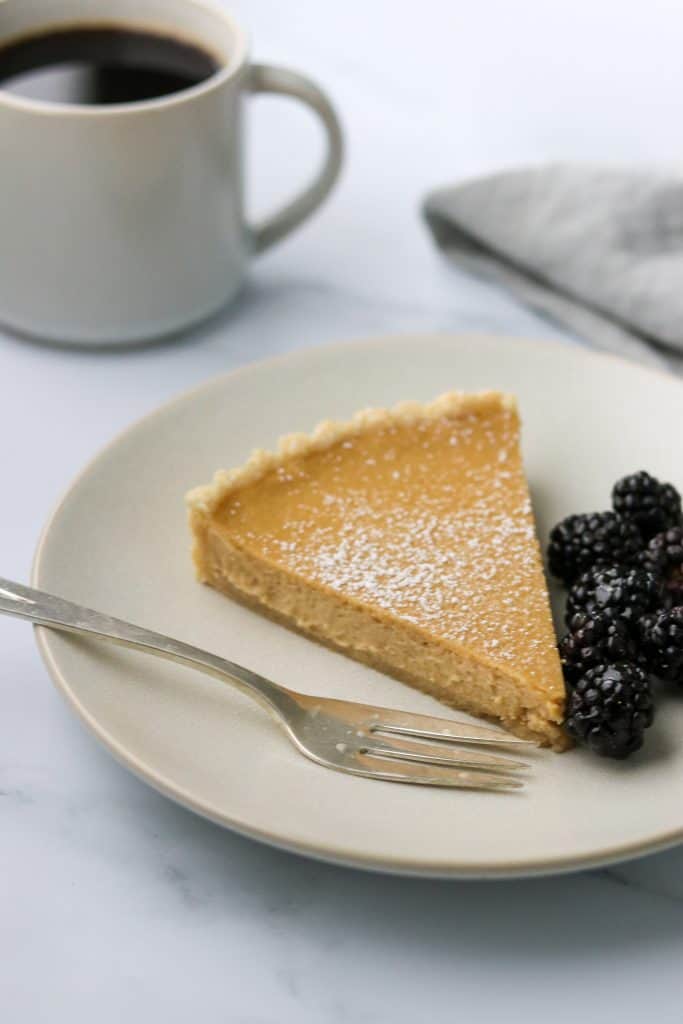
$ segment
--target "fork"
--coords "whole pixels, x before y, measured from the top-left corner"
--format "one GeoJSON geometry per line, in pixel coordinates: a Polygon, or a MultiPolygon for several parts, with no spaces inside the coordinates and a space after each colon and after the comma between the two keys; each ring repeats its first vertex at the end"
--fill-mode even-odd
{"type": "Polygon", "coordinates": [[[496,729],[355,702],[303,694],[284,687],[226,659],[180,641],[78,605],[56,596],[0,578],[0,612],[63,631],[95,636],[192,667],[233,685],[263,705],[284,727],[291,741],[302,754],[323,766],[343,772],[386,781],[466,789],[503,791],[521,788],[523,782],[513,774],[529,766],[523,762],[471,749],[477,746],[493,748],[536,744],[496,729]]]}

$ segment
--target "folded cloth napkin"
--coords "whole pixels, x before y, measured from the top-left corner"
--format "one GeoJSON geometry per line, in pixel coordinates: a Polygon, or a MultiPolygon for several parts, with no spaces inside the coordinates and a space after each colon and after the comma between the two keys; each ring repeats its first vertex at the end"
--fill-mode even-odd
{"type": "Polygon", "coordinates": [[[597,347],[683,374],[683,172],[641,172],[577,165],[561,164],[503,172],[432,192],[425,201],[424,214],[439,247],[456,264],[505,287],[527,305],[561,323],[597,347]]]}

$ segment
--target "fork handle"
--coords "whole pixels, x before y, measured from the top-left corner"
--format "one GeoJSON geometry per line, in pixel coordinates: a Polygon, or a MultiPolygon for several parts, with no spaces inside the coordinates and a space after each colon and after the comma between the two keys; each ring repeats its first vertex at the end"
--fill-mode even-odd
{"type": "Polygon", "coordinates": [[[221,680],[233,682],[239,689],[263,703],[270,710],[284,716],[293,712],[297,706],[294,693],[235,663],[180,641],[115,618],[42,591],[30,588],[0,577],[0,613],[26,619],[38,625],[53,627],[63,631],[99,637],[177,662],[189,665],[221,680]]]}

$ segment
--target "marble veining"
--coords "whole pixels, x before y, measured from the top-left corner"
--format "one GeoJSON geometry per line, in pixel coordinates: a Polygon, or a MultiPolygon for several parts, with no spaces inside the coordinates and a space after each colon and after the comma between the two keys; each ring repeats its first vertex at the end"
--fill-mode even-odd
{"type": "MultiPolygon", "coordinates": [[[[683,849],[592,872],[518,882],[458,883],[382,877],[315,863],[233,836],[163,799],[124,771],[86,734],[51,687],[26,624],[0,619],[0,1018],[14,1024],[204,1020],[209,1024],[414,1024],[429,1017],[472,1022],[607,1021],[635,1024],[656,1014],[658,1024],[680,1022],[680,963],[683,956],[683,849]]],[[[25,580],[45,515],[84,462],[119,430],[175,393],[250,360],[329,341],[391,331],[479,329],[575,341],[492,289],[445,266],[430,246],[417,209],[428,187],[505,164],[560,158],[624,161],[671,158],[683,76],[677,49],[683,14],[665,3],[578,2],[549,10],[541,0],[401,3],[279,4],[272,0],[238,0],[230,5],[250,29],[255,57],[305,69],[330,90],[346,123],[349,161],[337,193],[313,223],[255,264],[247,288],[231,310],[174,343],[125,353],[83,353],[46,348],[0,334],[0,453],[5,493],[22,496],[2,505],[2,574],[25,580]]],[[[274,205],[310,173],[320,141],[304,114],[269,99],[252,104],[250,195],[257,210],[274,205]]]]}

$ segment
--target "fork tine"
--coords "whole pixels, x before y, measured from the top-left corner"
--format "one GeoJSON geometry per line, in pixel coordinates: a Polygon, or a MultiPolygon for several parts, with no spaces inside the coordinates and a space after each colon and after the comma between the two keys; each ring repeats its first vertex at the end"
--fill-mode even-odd
{"type": "Polygon", "coordinates": [[[523,788],[523,782],[512,777],[474,771],[458,770],[444,766],[424,764],[408,761],[393,761],[367,754],[357,753],[355,761],[359,767],[354,772],[376,779],[387,781],[452,788],[505,791],[523,788]]]}
{"type": "Polygon", "coordinates": [[[457,720],[453,720],[378,707],[367,709],[370,713],[366,727],[374,731],[448,743],[460,742],[486,745],[519,746],[538,747],[537,743],[533,740],[524,739],[498,729],[465,723],[457,720]]]}
{"type": "Polygon", "coordinates": [[[298,703],[315,714],[321,711],[349,722],[353,722],[355,727],[368,731],[385,733],[445,743],[457,743],[537,748],[539,744],[534,740],[521,738],[498,728],[470,724],[458,720],[425,715],[357,702],[297,694],[296,699],[298,703]]]}
{"type": "Polygon", "coordinates": [[[481,753],[468,749],[454,749],[441,744],[432,744],[419,741],[401,740],[397,742],[391,742],[376,734],[371,734],[362,750],[369,755],[377,755],[426,764],[436,764],[458,768],[470,768],[495,771],[514,771],[531,767],[527,763],[486,753],[481,753]]]}

